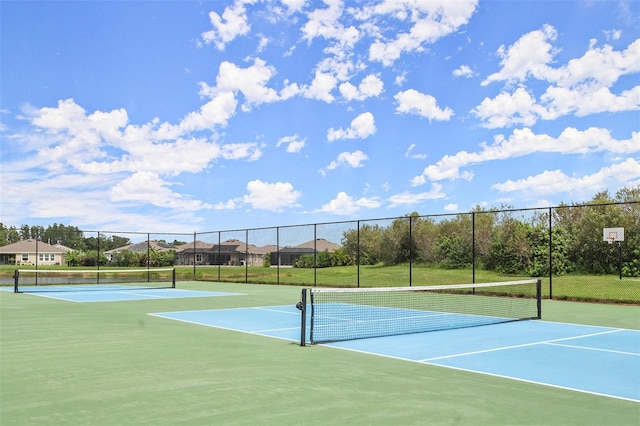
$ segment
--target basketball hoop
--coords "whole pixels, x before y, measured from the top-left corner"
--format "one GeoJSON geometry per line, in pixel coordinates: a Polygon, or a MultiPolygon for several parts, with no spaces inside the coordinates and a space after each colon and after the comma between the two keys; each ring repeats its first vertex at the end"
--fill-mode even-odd
{"type": "Polygon", "coordinates": [[[609,245],[615,242],[620,242],[624,241],[624,228],[603,228],[603,241],[607,241],[609,245]]]}
{"type": "Polygon", "coordinates": [[[622,257],[622,242],[624,242],[624,228],[620,227],[616,228],[603,228],[603,241],[607,241],[610,246],[616,241],[619,254],[619,263],[618,267],[619,273],[619,279],[622,280],[622,264],[623,266],[622,257]]]}

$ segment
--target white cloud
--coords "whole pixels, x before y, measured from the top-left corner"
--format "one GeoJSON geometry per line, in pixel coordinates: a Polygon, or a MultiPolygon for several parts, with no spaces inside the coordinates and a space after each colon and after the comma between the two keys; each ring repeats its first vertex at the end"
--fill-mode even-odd
{"type": "Polygon", "coordinates": [[[256,143],[232,143],[230,144],[225,144],[220,146],[220,157],[229,160],[233,160],[246,159],[249,161],[254,161],[261,157],[262,153],[259,147],[256,143]]]}
{"type": "Polygon", "coordinates": [[[143,172],[137,172],[114,186],[110,193],[112,201],[119,202],[133,201],[139,203],[151,204],[156,206],[178,210],[198,210],[210,208],[211,206],[198,200],[189,199],[182,195],[167,188],[167,183],[156,173],[147,171],[143,172]]]}
{"type": "Polygon", "coordinates": [[[202,33],[201,36],[205,45],[214,43],[217,49],[221,51],[225,49],[226,44],[233,40],[237,37],[249,33],[251,28],[248,22],[244,5],[247,1],[237,0],[232,6],[227,6],[221,16],[212,10],[209,14],[209,18],[213,29],[202,33]]]}
{"type": "Polygon", "coordinates": [[[315,76],[312,82],[309,86],[304,86],[300,89],[303,95],[308,98],[315,99],[330,103],[335,99],[331,92],[335,89],[338,81],[333,75],[319,71],[316,71],[315,76]]]}
{"type": "Polygon", "coordinates": [[[242,200],[242,199],[234,199],[224,202],[219,202],[212,206],[213,210],[233,210],[239,208],[239,202],[243,201],[242,200]]]}
{"type": "Polygon", "coordinates": [[[640,132],[633,132],[631,138],[626,140],[619,140],[612,138],[608,130],[594,127],[583,131],[572,128],[567,128],[556,138],[543,134],[535,134],[528,128],[514,130],[511,136],[507,140],[501,135],[496,136],[492,144],[481,143],[482,150],[478,152],[461,151],[453,155],[447,155],[434,164],[427,166],[421,175],[413,179],[414,186],[425,183],[427,179],[433,181],[448,179],[472,179],[473,172],[461,169],[464,167],[489,161],[504,160],[542,152],[562,154],[584,154],[598,152],[609,152],[617,154],[629,154],[640,152],[640,132]]]}
{"type": "Polygon", "coordinates": [[[324,2],[328,7],[324,9],[316,9],[308,13],[308,20],[302,28],[303,39],[310,43],[312,42],[314,38],[320,37],[331,40],[336,40],[339,44],[352,47],[360,38],[360,32],[353,26],[346,27],[339,21],[343,14],[343,2],[340,0],[325,0],[324,2]]]}
{"type": "Polygon", "coordinates": [[[399,105],[395,108],[398,113],[413,114],[433,120],[444,121],[450,120],[454,113],[450,108],[440,109],[437,104],[436,100],[433,96],[421,93],[413,89],[399,92],[393,97],[399,105]]]}
{"type": "Polygon", "coordinates": [[[622,35],[622,31],[620,30],[605,30],[604,33],[607,39],[614,40],[619,40],[622,35]]]}
{"type": "Polygon", "coordinates": [[[595,89],[586,85],[577,88],[549,87],[541,97],[542,104],[537,101],[534,96],[523,88],[519,88],[513,93],[502,92],[493,99],[485,98],[480,105],[471,111],[475,115],[483,121],[482,127],[491,128],[500,128],[518,125],[533,126],[539,119],[552,120],[570,114],[582,116],[604,112],[614,112],[631,111],[640,109],[640,86],[622,92],[619,96],[612,94],[608,88],[595,89]]]}
{"type": "Polygon", "coordinates": [[[503,45],[498,49],[497,53],[502,59],[500,63],[502,67],[499,72],[492,74],[483,81],[481,85],[486,85],[492,82],[504,80],[511,81],[523,81],[530,75],[541,80],[549,73],[550,69],[547,64],[552,61],[554,56],[557,52],[553,47],[550,42],[557,38],[557,33],[554,27],[545,24],[541,30],[537,30],[527,33],[511,46],[507,48],[503,45]]]}
{"type": "Polygon", "coordinates": [[[355,86],[349,82],[342,83],[339,87],[339,90],[342,96],[347,100],[365,100],[366,98],[378,96],[382,93],[384,85],[381,79],[376,75],[367,75],[361,82],[358,87],[355,86]]]}
{"type": "Polygon", "coordinates": [[[290,13],[301,11],[305,4],[305,0],[281,0],[282,3],[286,5],[290,13]]]}
{"type": "Polygon", "coordinates": [[[513,93],[502,92],[493,99],[485,98],[478,107],[471,111],[479,118],[484,120],[483,127],[492,128],[500,128],[515,125],[525,125],[530,126],[536,123],[539,116],[546,115],[544,107],[536,104],[536,99],[525,89],[520,87],[513,93]]]}
{"type": "Polygon", "coordinates": [[[358,17],[363,20],[383,16],[403,21],[410,21],[411,27],[408,32],[396,32],[390,34],[390,39],[386,39],[382,34],[369,48],[369,59],[373,61],[379,61],[385,66],[391,66],[404,52],[424,51],[424,45],[434,43],[441,38],[455,32],[462,26],[467,24],[476,9],[477,1],[435,1],[409,2],[393,0],[387,0],[370,6],[365,6],[358,17]]]}
{"type": "Polygon", "coordinates": [[[327,170],[333,170],[340,166],[340,165],[345,164],[353,168],[358,168],[363,167],[363,161],[368,160],[368,156],[359,150],[351,153],[349,152],[343,152],[338,155],[337,159],[333,161],[327,166],[327,170]]]}
{"type": "Polygon", "coordinates": [[[359,212],[361,208],[378,208],[381,204],[377,197],[368,198],[363,197],[357,200],[353,197],[344,192],[339,192],[336,197],[328,203],[322,206],[320,210],[322,212],[348,216],[359,212]]]}
{"type": "Polygon", "coordinates": [[[622,76],[640,71],[640,39],[636,39],[624,51],[615,51],[609,44],[602,47],[591,46],[582,57],[572,59],[564,66],[551,70],[546,74],[542,75],[540,79],[555,83],[561,87],[571,87],[585,84],[597,89],[601,87],[611,87],[622,76]]]}
{"type": "Polygon", "coordinates": [[[430,191],[418,193],[405,192],[396,194],[388,198],[389,207],[395,207],[403,205],[410,205],[419,204],[427,200],[432,200],[444,198],[445,195],[442,191],[442,185],[437,183],[433,183],[430,191]]]}
{"type": "Polygon", "coordinates": [[[286,136],[279,139],[276,146],[279,147],[282,145],[286,145],[286,152],[291,153],[299,153],[305,145],[306,138],[301,140],[296,134],[291,136],[286,136]]]}
{"type": "Polygon", "coordinates": [[[474,73],[469,66],[465,65],[463,65],[459,68],[454,70],[452,73],[454,77],[459,77],[470,78],[474,76],[474,73]]]}
{"type": "Polygon", "coordinates": [[[267,183],[260,180],[252,180],[247,185],[247,189],[249,193],[243,197],[244,203],[249,204],[256,209],[272,211],[282,211],[287,208],[300,206],[297,202],[302,194],[294,189],[291,183],[285,182],[267,183]]]}
{"type": "Polygon", "coordinates": [[[377,130],[375,124],[374,116],[369,111],[361,114],[352,121],[349,128],[345,129],[328,129],[327,138],[330,142],[339,139],[364,139],[374,134],[377,130]]]}
{"type": "MultiPolygon", "coordinates": [[[[180,137],[181,132],[201,129],[208,118],[219,116],[206,105],[197,113],[189,114],[178,126],[160,122],[156,119],[143,125],[128,124],[127,110],[121,109],[108,112],[99,111],[89,114],[72,100],[59,101],[57,107],[31,108],[25,109],[26,117],[39,132],[40,141],[26,149],[37,151],[22,160],[11,163],[23,180],[28,176],[39,182],[38,191],[55,194],[60,199],[68,200],[78,198],[90,206],[93,200],[111,200],[110,208],[115,212],[119,206],[153,205],[179,214],[213,208],[209,204],[170,189],[173,184],[169,179],[184,173],[199,173],[210,167],[215,159],[254,161],[262,155],[261,147],[254,143],[220,144],[202,137],[180,137]]],[[[45,208],[37,208],[34,217],[83,217],[85,208],[81,208],[74,202],[68,202],[66,207],[50,199],[45,208]]],[[[31,195],[24,191],[12,200],[25,209],[29,209],[31,195]]],[[[11,185],[11,176],[3,172],[3,184],[11,185]]],[[[126,218],[126,213],[112,215],[126,218]]],[[[42,193],[33,199],[44,199],[42,193]]],[[[107,208],[98,209],[107,215],[107,208]]],[[[222,97],[218,96],[211,102],[215,103],[222,97]]]]}
{"type": "Polygon", "coordinates": [[[412,153],[415,148],[416,148],[416,144],[411,144],[405,153],[405,158],[420,159],[426,159],[428,155],[424,154],[414,154],[412,153]]]}
{"type": "Polygon", "coordinates": [[[394,82],[394,84],[398,86],[402,86],[407,80],[407,73],[405,70],[403,73],[395,77],[394,82]]]}
{"type": "Polygon", "coordinates": [[[493,188],[501,192],[526,192],[530,194],[541,195],[561,193],[566,193],[574,195],[578,193],[591,195],[595,192],[608,188],[613,184],[624,184],[635,179],[640,179],[640,162],[631,157],[622,162],[605,167],[593,174],[580,177],[568,176],[560,170],[546,171],[538,175],[514,181],[510,180],[505,182],[493,185],[493,188]]]}
{"type": "Polygon", "coordinates": [[[594,39],[583,57],[570,59],[566,65],[555,68],[550,66],[557,52],[550,43],[556,39],[557,34],[554,28],[546,24],[542,29],[525,34],[518,41],[508,48],[501,46],[498,53],[502,58],[500,71],[491,75],[483,81],[483,85],[498,81],[523,84],[529,77],[551,83],[538,100],[532,92],[521,86],[512,93],[504,91],[493,99],[485,98],[480,105],[471,111],[475,115],[482,120],[482,127],[493,128],[515,125],[533,125],[540,119],[551,120],[570,114],[582,116],[604,112],[634,111],[640,109],[640,86],[636,86],[619,94],[612,93],[610,89],[621,76],[640,72],[640,39],[634,41],[623,51],[615,51],[608,45],[598,48],[594,39]]]}
{"type": "Polygon", "coordinates": [[[173,130],[164,136],[167,138],[177,137],[181,134],[204,130],[210,130],[216,125],[226,126],[230,118],[234,115],[237,104],[237,100],[232,92],[223,92],[215,94],[212,100],[201,106],[198,112],[190,112],[184,117],[177,127],[171,126],[165,126],[166,130],[173,130]]]}
{"type": "Polygon", "coordinates": [[[452,203],[450,203],[444,206],[444,210],[448,212],[457,212],[459,211],[459,207],[458,204],[452,203]]]}
{"type": "Polygon", "coordinates": [[[541,118],[552,119],[572,113],[579,117],[603,112],[614,112],[631,111],[640,109],[640,85],[622,92],[618,95],[612,94],[608,88],[604,87],[595,90],[587,85],[583,85],[574,89],[570,89],[561,87],[549,87],[541,99],[547,106],[547,110],[540,114],[541,118]]]}
{"type": "Polygon", "coordinates": [[[248,111],[252,105],[258,105],[264,103],[269,103],[279,101],[280,97],[275,89],[267,87],[268,81],[272,78],[275,73],[275,69],[271,66],[267,66],[265,61],[257,57],[251,66],[245,68],[241,68],[230,62],[224,61],[220,64],[215,87],[208,86],[205,82],[200,83],[201,87],[200,94],[214,99],[222,93],[233,93],[242,92],[246,102],[243,106],[243,110],[248,111]]]}

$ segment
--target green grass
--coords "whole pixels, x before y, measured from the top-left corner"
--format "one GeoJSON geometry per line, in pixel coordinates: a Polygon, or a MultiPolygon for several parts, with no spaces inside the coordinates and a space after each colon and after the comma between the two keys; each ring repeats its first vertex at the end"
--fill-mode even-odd
{"type": "MultiPolygon", "coordinates": [[[[292,342],[168,320],[147,315],[147,313],[296,303],[299,297],[298,287],[197,282],[179,282],[179,288],[240,292],[245,296],[94,303],[74,303],[0,291],[0,423],[4,425],[210,425],[214,424],[267,425],[336,424],[347,425],[452,425],[638,425],[640,404],[506,379],[318,346],[300,347],[292,342]]],[[[637,328],[640,323],[638,308],[633,306],[544,301],[543,314],[545,320],[637,328]]]]}
{"type": "MultiPolygon", "coordinates": [[[[416,265],[410,269],[408,264],[392,266],[360,266],[360,279],[358,283],[358,270],[355,266],[312,269],[298,268],[232,267],[196,267],[196,280],[229,282],[236,283],[277,284],[303,286],[317,285],[343,287],[402,286],[409,285],[410,279],[413,285],[465,284],[473,282],[473,271],[469,269],[446,269],[416,265]]],[[[551,289],[548,277],[542,277],[543,297],[549,298],[551,294],[554,299],[576,301],[614,303],[640,304],[640,278],[625,278],[621,281],[617,275],[601,275],[572,274],[553,277],[551,289]]],[[[476,270],[475,279],[476,283],[529,279],[533,277],[503,275],[490,271],[476,270]]],[[[179,279],[191,281],[194,277],[193,266],[176,268],[179,279]]],[[[0,267],[0,277],[9,278],[16,267],[4,265],[0,267]]],[[[41,267],[38,269],[64,269],[64,267],[41,267]]],[[[124,268],[113,268],[101,267],[101,270],[124,268]]]]}
{"type": "MultiPolygon", "coordinates": [[[[455,269],[451,270],[424,266],[413,266],[410,271],[408,264],[395,266],[360,266],[360,283],[356,266],[317,269],[281,268],[279,274],[275,268],[253,267],[204,267],[196,269],[196,279],[203,280],[245,283],[257,283],[297,285],[318,285],[342,287],[355,287],[359,285],[365,287],[390,286],[408,286],[411,278],[412,285],[464,284],[473,282],[473,271],[469,269],[455,269]]],[[[572,274],[554,277],[550,288],[548,277],[542,277],[543,297],[564,300],[594,302],[640,304],[640,279],[625,278],[621,280],[616,275],[601,275],[572,274]]],[[[533,279],[523,275],[518,276],[504,275],[490,271],[476,270],[475,279],[476,283],[533,279]]],[[[179,267],[178,272],[181,276],[189,279],[193,277],[193,268],[179,267]]]]}

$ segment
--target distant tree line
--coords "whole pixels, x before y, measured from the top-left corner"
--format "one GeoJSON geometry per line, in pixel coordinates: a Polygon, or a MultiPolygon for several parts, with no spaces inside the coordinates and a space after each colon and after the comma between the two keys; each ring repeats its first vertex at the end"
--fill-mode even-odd
{"type": "MultiPolygon", "coordinates": [[[[549,209],[515,210],[504,206],[500,209],[484,209],[477,206],[472,212],[450,216],[420,216],[416,213],[395,220],[388,226],[363,223],[359,229],[344,232],[342,246],[353,260],[358,256],[361,265],[385,264],[392,265],[411,262],[453,269],[470,267],[474,262],[476,268],[507,274],[537,276],[548,275],[551,262],[553,275],[563,275],[568,273],[611,274],[618,272],[620,253],[617,246],[604,243],[602,237],[603,227],[625,227],[625,240],[620,247],[623,261],[623,276],[640,277],[640,185],[636,188],[620,190],[612,200],[606,192],[597,193],[592,201],[583,204],[563,205],[549,209]]],[[[344,260],[344,253],[337,253],[344,260]]]]}

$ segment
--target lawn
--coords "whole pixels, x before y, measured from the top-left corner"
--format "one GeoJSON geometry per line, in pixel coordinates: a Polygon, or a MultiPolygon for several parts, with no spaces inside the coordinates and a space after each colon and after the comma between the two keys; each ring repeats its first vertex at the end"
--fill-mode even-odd
{"type": "MultiPolygon", "coordinates": [[[[195,268],[195,280],[240,283],[273,284],[303,286],[364,287],[406,286],[411,282],[413,286],[422,285],[432,285],[478,283],[531,279],[533,277],[504,275],[490,271],[476,270],[474,280],[473,269],[447,269],[414,265],[410,268],[408,264],[390,266],[361,266],[359,269],[355,266],[320,268],[230,267],[204,266],[195,268]]],[[[543,297],[559,300],[612,303],[640,304],[640,278],[623,278],[621,281],[617,275],[601,275],[570,274],[562,276],[553,276],[550,286],[549,277],[542,277],[543,297]]],[[[194,267],[176,267],[178,280],[194,280],[194,267]]],[[[8,284],[15,269],[15,266],[1,265],[0,276],[8,284]]],[[[66,269],[59,267],[41,267],[38,269],[66,269]]],[[[101,269],[123,269],[102,267],[101,269]]]]}

